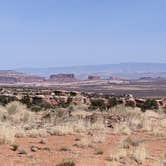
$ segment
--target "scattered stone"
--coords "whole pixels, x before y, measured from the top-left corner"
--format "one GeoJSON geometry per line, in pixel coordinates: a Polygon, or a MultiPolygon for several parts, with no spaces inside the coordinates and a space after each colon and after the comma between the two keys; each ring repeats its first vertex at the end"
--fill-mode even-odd
{"type": "Polygon", "coordinates": [[[97,149],[95,155],[103,155],[104,152],[100,149],[97,149]]]}
{"type": "Polygon", "coordinates": [[[11,144],[11,149],[12,151],[16,151],[18,149],[19,145],[15,144],[13,144],[12,146],[11,144]]]}
{"type": "Polygon", "coordinates": [[[70,151],[70,149],[66,147],[62,147],[61,149],[60,147],[60,151],[70,151]]]}
{"type": "Polygon", "coordinates": [[[80,141],[80,138],[76,138],[75,141],[80,141]]]}
{"type": "Polygon", "coordinates": [[[21,147],[19,147],[18,150],[18,154],[25,155],[27,155],[27,152],[25,148],[21,147]]]}
{"type": "Polygon", "coordinates": [[[42,139],[38,142],[41,144],[46,144],[46,141],[43,139],[42,139]]]}
{"type": "Polygon", "coordinates": [[[42,148],[40,148],[36,146],[31,146],[31,150],[32,152],[36,152],[41,149],[42,148]]]}

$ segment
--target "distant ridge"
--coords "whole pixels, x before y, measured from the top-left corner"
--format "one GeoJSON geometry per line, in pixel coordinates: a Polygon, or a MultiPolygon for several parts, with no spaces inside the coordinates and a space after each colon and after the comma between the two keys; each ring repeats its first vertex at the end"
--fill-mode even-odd
{"type": "Polygon", "coordinates": [[[117,64],[112,64],[92,65],[79,66],[63,67],[58,67],[38,68],[23,68],[15,69],[16,71],[31,74],[35,74],[48,77],[48,76],[52,74],[63,73],[73,73],[77,75],[82,75],[95,74],[104,75],[102,76],[113,74],[113,75],[116,74],[120,76],[131,77],[133,77],[133,73],[134,75],[135,73],[139,75],[144,73],[146,76],[146,74],[149,76],[166,76],[166,63],[121,63],[117,64]]]}

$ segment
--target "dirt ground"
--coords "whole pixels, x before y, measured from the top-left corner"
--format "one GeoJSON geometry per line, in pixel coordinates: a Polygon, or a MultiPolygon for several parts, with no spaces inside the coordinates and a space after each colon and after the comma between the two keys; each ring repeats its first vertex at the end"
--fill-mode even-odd
{"type": "MultiPolygon", "coordinates": [[[[112,133],[110,128],[110,131],[106,133],[106,138],[104,142],[99,142],[92,145],[94,146],[84,147],[77,146],[82,136],[80,135],[51,136],[43,138],[27,138],[29,137],[21,138],[16,138],[16,145],[18,145],[18,149],[16,151],[12,150],[12,145],[0,145],[0,166],[55,166],[61,163],[65,159],[70,159],[74,162],[76,166],[112,166],[113,164],[108,159],[109,155],[114,152],[119,143],[122,138],[127,137],[124,135],[116,135],[112,133]]],[[[149,156],[144,162],[139,164],[145,166],[157,166],[155,163],[161,155],[166,154],[166,138],[154,137],[147,133],[142,132],[132,133],[132,137],[143,141],[148,152],[149,156]]],[[[116,163],[115,166],[135,166],[139,165],[136,161],[127,161],[125,160],[120,163],[116,163]]]]}

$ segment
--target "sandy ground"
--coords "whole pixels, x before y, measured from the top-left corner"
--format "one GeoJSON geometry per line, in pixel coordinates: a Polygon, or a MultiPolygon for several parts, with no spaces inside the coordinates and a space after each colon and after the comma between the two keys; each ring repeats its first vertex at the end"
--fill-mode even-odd
{"type": "MultiPolygon", "coordinates": [[[[119,140],[126,136],[122,135],[115,135],[108,131],[105,141],[102,143],[96,143],[91,147],[81,147],[75,146],[79,143],[79,139],[81,139],[80,135],[53,136],[49,136],[44,138],[17,138],[16,143],[20,147],[15,151],[11,150],[11,145],[0,145],[0,166],[55,166],[60,163],[61,163],[63,159],[71,158],[75,162],[76,166],[114,166],[106,159],[109,157],[110,153],[114,152],[117,145],[118,145],[119,140]],[[103,154],[96,154],[98,148],[103,151],[103,154]],[[37,146],[35,153],[31,149],[32,146],[37,146]],[[28,154],[18,154],[24,150],[28,154]]],[[[166,153],[166,138],[153,137],[147,133],[140,132],[132,134],[132,137],[137,139],[144,140],[144,143],[148,151],[150,157],[146,159],[146,161],[141,165],[146,166],[155,166],[155,160],[157,159],[165,153],[166,153]]],[[[139,164],[135,162],[127,162],[116,164],[116,166],[136,166],[139,164]]]]}

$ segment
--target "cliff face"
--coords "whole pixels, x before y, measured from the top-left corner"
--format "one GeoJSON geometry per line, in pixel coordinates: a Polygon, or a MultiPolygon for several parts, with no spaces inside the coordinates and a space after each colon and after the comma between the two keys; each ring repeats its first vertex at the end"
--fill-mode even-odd
{"type": "Polygon", "coordinates": [[[10,84],[19,83],[19,82],[24,83],[40,82],[45,80],[45,78],[43,77],[41,77],[33,75],[29,75],[21,73],[18,73],[14,71],[10,70],[0,70],[0,83],[10,84]]]}

